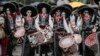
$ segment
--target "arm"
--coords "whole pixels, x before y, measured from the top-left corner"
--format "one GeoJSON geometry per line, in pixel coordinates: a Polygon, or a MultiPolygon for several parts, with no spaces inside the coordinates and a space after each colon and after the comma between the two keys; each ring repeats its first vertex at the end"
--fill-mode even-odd
{"type": "Polygon", "coordinates": [[[82,27],[82,23],[83,25],[82,18],[80,17],[78,17],[77,22],[77,26],[81,31],[82,27]]]}
{"type": "Polygon", "coordinates": [[[50,15],[49,16],[49,23],[50,29],[53,29],[53,21],[50,15]]]}
{"type": "Polygon", "coordinates": [[[35,27],[38,31],[42,30],[39,26],[39,15],[37,15],[37,18],[35,20],[35,27]]]}
{"type": "Polygon", "coordinates": [[[71,34],[75,33],[74,32],[71,26],[70,21],[69,24],[69,29],[71,34]]]}
{"type": "Polygon", "coordinates": [[[66,18],[63,18],[63,22],[64,28],[68,34],[69,32],[70,34],[70,31],[67,23],[65,19],[66,18]]]}
{"type": "Polygon", "coordinates": [[[22,20],[22,26],[24,26],[25,21],[23,17],[22,20]]]}
{"type": "Polygon", "coordinates": [[[75,22],[75,16],[73,15],[70,16],[70,21],[73,22],[75,22]]]}

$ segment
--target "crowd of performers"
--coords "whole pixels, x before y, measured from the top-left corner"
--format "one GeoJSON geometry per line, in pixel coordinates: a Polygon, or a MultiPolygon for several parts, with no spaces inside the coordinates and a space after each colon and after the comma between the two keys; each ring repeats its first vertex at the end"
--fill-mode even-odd
{"type": "Polygon", "coordinates": [[[98,8],[93,8],[86,5],[82,5],[82,6],[75,8],[71,8],[73,7],[68,4],[66,4],[59,6],[52,7],[48,4],[44,3],[39,3],[38,5],[34,6],[29,5],[25,5],[14,2],[9,2],[4,4],[0,4],[0,9],[2,9],[0,12],[0,41],[2,52],[2,56],[13,56],[13,51],[16,45],[18,44],[22,44],[22,55],[20,56],[36,56],[36,54],[39,54],[39,56],[44,56],[42,55],[49,56],[68,56],[77,54],[77,53],[83,56],[96,56],[94,55],[100,56],[100,40],[99,36],[100,26],[100,4],[99,0],[96,1],[98,8]],[[52,54],[47,54],[50,53],[52,54]]]}

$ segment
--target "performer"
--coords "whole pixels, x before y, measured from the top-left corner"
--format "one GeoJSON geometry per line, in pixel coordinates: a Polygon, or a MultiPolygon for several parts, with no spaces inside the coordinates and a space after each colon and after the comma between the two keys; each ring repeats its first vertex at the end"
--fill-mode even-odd
{"type": "Polygon", "coordinates": [[[61,6],[59,6],[55,8],[51,11],[51,14],[54,19],[54,36],[55,34],[54,39],[54,56],[62,56],[62,52],[63,52],[62,48],[59,47],[59,40],[64,37],[67,33],[71,33],[70,29],[69,31],[70,26],[69,28],[67,22],[68,24],[68,20],[66,23],[66,19],[68,19],[68,17],[71,13],[71,10],[67,7],[61,6]],[[67,13],[69,14],[66,14],[67,13]],[[63,35],[63,33],[64,33],[64,34],[63,35]]]}
{"type": "MultiPolygon", "coordinates": [[[[78,44],[81,43],[82,40],[81,37],[78,33],[74,32],[73,28],[72,29],[71,22],[70,23],[69,17],[71,13],[71,10],[69,10],[71,8],[67,7],[67,8],[62,10],[63,25],[65,30],[66,30],[66,34],[62,36],[62,38],[60,39],[59,44],[60,47],[63,49],[64,53],[66,56],[75,55],[78,52],[78,44]],[[72,45],[68,46],[69,44],[72,44],[72,45]],[[72,41],[72,40],[75,40],[75,42],[72,41]],[[68,44],[67,42],[69,42],[68,44]],[[65,48],[64,46],[66,46],[65,48]],[[72,37],[72,36],[74,36],[72,37]],[[69,12],[69,13],[68,12],[69,12]],[[68,14],[67,13],[68,13],[68,14]],[[73,38],[73,39],[72,39],[73,38]],[[80,41],[79,40],[80,40],[80,41]],[[72,41],[72,42],[71,41],[72,41]],[[66,42],[66,43],[65,43],[66,42]],[[64,43],[65,43],[65,44],[64,43]],[[67,44],[66,44],[67,43],[67,44]]],[[[78,21],[79,22],[79,21],[78,21]]]]}
{"type": "MultiPolygon", "coordinates": [[[[35,22],[35,26],[37,30],[38,31],[45,30],[46,31],[50,30],[52,32],[50,33],[49,31],[48,33],[44,32],[48,35],[49,34],[51,35],[49,35],[51,39],[53,34],[52,35],[53,23],[53,22],[50,15],[49,16],[50,9],[51,11],[51,6],[45,3],[41,3],[37,5],[38,13],[39,13],[37,17],[35,22]]],[[[42,56],[44,52],[45,56],[48,56],[48,52],[53,51],[49,49],[52,47],[52,43],[46,43],[48,44],[44,44],[40,46],[40,56],[42,56]]],[[[42,33],[43,33],[43,32],[42,31],[42,33]]],[[[48,38],[48,37],[47,36],[47,38],[48,38]]]]}
{"type": "MultiPolygon", "coordinates": [[[[64,52],[65,56],[75,55],[78,52],[78,44],[77,44],[77,40],[73,39],[77,37],[77,39],[79,38],[80,41],[78,43],[81,42],[80,35],[77,34],[74,32],[73,28],[72,29],[71,23],[69,18],[71,18],[69,17],[71,13],[68,13],[68,9],[66,9],[64,12],[62,12],[62,17],[63,17],[63,24],[64,24],[64,28],[66,30],[66,34],[63,36],[63,38],[60,39],[59,43],[60,47],[62,47],[63,51],[64,52]],[[66,42],[67,43],[67,41],[69,42],[69,44],[74,43],[72,45],[68,47],[63,47],[61,46],[63,42],[63,43],[66,42]],[[75,42],[73,42],[72,40],[75,40],[75,42]],[[73,38],[72,40],[70,40],[71,38],[73,38]],[[70,36],[70,38],[68,36],[70,36]],[[72,35],[73,37],[71,37],[72,35]],[[69,40],[67,40],[69,38],[69,40]],[[72,42],[69,41],[72,41],[72,42]],[[67,10],[67,12],[66,11],[67,10]],[[67,14],[68,13],[68,14],[67,14]],[[65,16],[64,15],[65,15],[65,16]]],[[[63,45],[68,46],[68,44],[63,44],[63,45]]]]}
{"type": "Polygon", "coordinates": [[[15,33],[14,36],[16,38],[16,41],[17,41],[16,43],[22,43],[23,42],[23,36],[20,36],[23,35],[25,33],[25,29],[24,29],[24,18],[23,19],[21,13],[20,13],[19,4],[17,2],[10,2],[16,6],[16,13],[15,13],[16,15],[15,15],[15,33]],[[23,30],[20,30],[20,29],[23,29],[23,30]],[[23,32],[22,34],[21,31],[23,32]],[[17,32],[18,32],[18,35],[17,32]],[[20,30],[20,32],[19,31],[20,30]],[[20,33],[21,33],[21,34],[20,33]],[[20,34],[20,35],[19,35],[20,34]]]}
{"type": "MultiPolygon", "coordinates": [[[[97,44],[95,43],[96,45],[93,45],[90,47],[86,45],[86,44],[88,44],[89,42],[88,43],[86,42],[86,39],[88,39],[88,42],[90,39],[89,40],[87,36],[90,35],[91,33],[96,33],[96,27],[95,27],[95,23],[93,23],[95,20],[94,20],[96,18],[94,17],[95,15],[94,15],[94,10],[91,8],[87,6],[82,6],[82,7],[80,7],[78,13],[80,13],[81,14],[82,20],[83,20],[82,31],[83,34],[82,35],[84,38],[83,38],[83,46],[82,47],[83,47],[83,55],[85,55],[85,56],[95,56],[95,52],[97,52],[97,49],[93,49],[94,46],[95,46],[95,48],[97,48],[97,44]],[[85,45],[84,42],[85,42],[85,45]],[[89,53],[91,53],[89,54],[89,53]]],[[[92,39],[96,40],[96,36],[94,38],[92,38],[95,35],[91,36],[92,39]]],[[[93,44],[93,42],[90,43],[93,44]]],[[[82,52],[81,50],[80,52],[82,52]]],[[[94,42],[95,42],[95,41],[94,42]]]]}
{"type": "MultiPolygon", "coordinates": [[[[15,23],[16,31],[15,29],[16,32],[20,30],[19,29],[23,28],[24,29],[24,17],[23,19],[21,14],[17,15],[19,14],[16,15],[15,23]]],[[[23,36],[17,38],[17,43],[22,43],[23,39],[23,36]]],[[[25,32],[26,31],[24,31],[24,32],[25,32]]],[[[18,35],[17,34],[17,36],[18,36],[18,35]]],[[[16,37],[16,36],[15,35],[15,37],[16,37]]]]}
{"type": "MultiPolygon", "coordinates": [[[[54,40],[54,43],[56,47],[54,49],[54,56],[62,56],[61,48],[59,47],[58,42],[59,42],[58,37],[57,38],[53,37],[57,40],[54,40]]],[[[54,13],[56,13],[54,16],[54,30],[57,26],[57,28],[60,26],[56,25],[55,27],[55,24],[56,20],[55,22],[56,19],[61,20],[62,19],[61,15],[61,11],[59,10],[58,10],[54,13]]],[[[57,36],[58,34],[54,35],[57,36]]]]}
{"type": "Polygon", "coordinates": [[[74,34],[73,33],[74,37],[74,38],[78,39],[76,40],[75,41],[77,46],[78,44],[78,49],[77,53],[78,55],[78,52],[83,52],[81,51],[82,49],[82,39],[83,41],[82,34],[82,30],[83,20],[80,13],[76,12],[78,11],[78,7],[77,9],[75,9],[72,13],[70,17],[71,26],[73,30],[74,34]],[[76,36],[77,37],[75,37],[75,36],[76,36]],[[79,40],[80,40],[80,41],[79,42],[79,40]],[[78,43],[77,42],[78,40],[78,43]]]}
{"type": "Polygon", "coordinates": [[[5,29],[6,27],[5,31],[6,30],[5,34],[6,33],[9,41],[7,51],[7,55],[12,56],[14,55],[12,55],[13,49],[14,47],[16,43],[15,44],[15,39],[13,35],[15,26],[14,25],[14,21],[15,17],[13,13],[15,13],[16,9],[16,8],[13,4],[9,3],[5,3],[7,4],[4,4],[4,8],[3,13],[4,11],[5,24],[5,29]]]}
{"type": "Polygon", "coordinates": [[[35,7],[30,6],[26,6],[21,9],[21,13],[24,19],[24,25],[26,32],[25,36],[26,35],[24,38],[24,42],[23,47],[22,56],[35,56],[35,52],[37,47],[36,46],[32,46],[30,41],[28,37],[28,35],[33,34],[36,32],[36,29],[34,25],[35,25],[35,20],[37,15],[37,11],[35,7]]]}
{"type": "MultiPolygon", "coordinates": [[[[65,18],[67,23],[69,23],[72,26],[72,23],[75,23],[75,18],[74,15],[71,13],[70,18],[65,18]]],[[[67,7],[72,11],[74,9],[72,8],[73,7],[67,4],[65,4],[61,6],[67,7]]],[[[63,14],[63,13],[62,13],[63,14]]],[[[66,28],[67,29],[67,28],[66,28]]],[[[68,31],[68,30],[67,31],[68,31]]],[[[70,32],[71,33],[71,32],[70,32]]],[[[74,33],[74,32],[73,33],[74,33]]]]}

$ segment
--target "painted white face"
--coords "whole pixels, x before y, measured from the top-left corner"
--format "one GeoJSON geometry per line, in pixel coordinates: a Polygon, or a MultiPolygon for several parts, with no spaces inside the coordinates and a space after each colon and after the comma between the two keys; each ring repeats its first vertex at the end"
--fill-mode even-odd
{"type": "Polygon", "coordinates": [[[47,11],[45,7],[43,8],[42,9],[42,13],[46,13],[47,11]]]}
{"type": "Polygon", "coordinates": [[[84,11],[83,14],[85,15],[89,15],[89,12],[88,11],[84,11]]]}
{"type": "Polygon", "coordinates": [[[65,12],[62,12],[62,17],[66,17],[66,16],[65,12]]]}
{"type": "Polygon", "coordinates": [[[57,17],[58,16],[61,14],[60,10],[57,10],[56,13],[57,17]]]}
{"type": "Polygon", "coordinates": [[[29,9],[26,13],[27,16],[31,16],[32,15],[32,11],[30,10],[29,9]]]}
{"type": "Polygon", "coordinates": [[[6,10],[7,15],[8,14],[10,14],[10,9],[8,7],[6,10]]]}

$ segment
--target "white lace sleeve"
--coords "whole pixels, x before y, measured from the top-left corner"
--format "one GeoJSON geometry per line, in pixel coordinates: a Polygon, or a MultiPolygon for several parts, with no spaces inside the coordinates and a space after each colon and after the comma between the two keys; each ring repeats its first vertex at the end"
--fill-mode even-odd
{"type": "Polygon", "coordinates": [[[49,14],[49,23],[51,30],[53,27],[53,22],[51,16],[49,14]]]}
{"type": "Polygon", "coordinates": [[[37,15],[37,18],[35,20],[35,26],[37,30],[41,30],[41,28],[39,26],[39,15],[37,15]]]}

